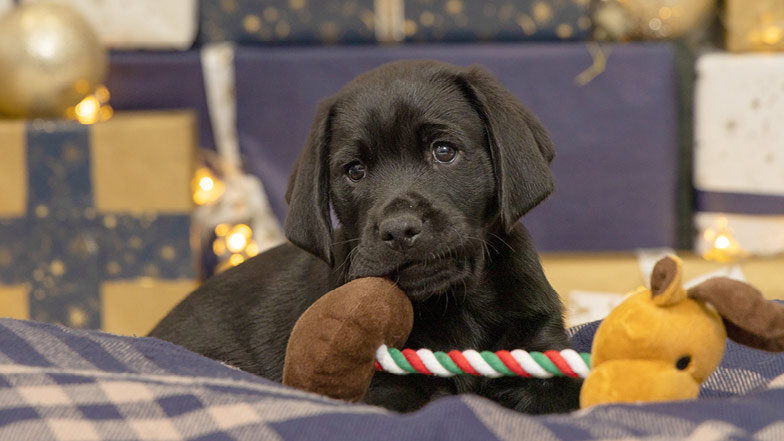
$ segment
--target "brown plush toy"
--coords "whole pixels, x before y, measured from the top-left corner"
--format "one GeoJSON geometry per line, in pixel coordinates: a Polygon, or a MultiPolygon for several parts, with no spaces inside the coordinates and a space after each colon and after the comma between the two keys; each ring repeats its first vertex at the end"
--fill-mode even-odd
{"type": "Polygon", "coordinates": [[[686,291],[682,284],[682,261],[676,256],[669,256],[657,262],[651,277],[651,290],[642,288],[632,294],[603,320],[594,337],[591,358],[591,370],[581,390],[581,408],[603,403],[678,400],[697,398],[700,384],[715,370],[721,361],[727,337],[751,347],[772,351],[784,351],[784,309],[782,305],[767,301],[759,291],[745,283],[722,277],[712,278],[686,291]]]}
{"type": "Polygon", "coordinates": [[[326,294],[308,308],[295,325],[288,343],[284,367],[283,384],[300,389],[349,401],[360,401],[368,388],[375,370],[376,349],[383,344],[393,347],[400,347],[407,339],[413,325],[413,307],[406,295],[392,282],[386,279],[371,277],[354,280],[326,294]]]}

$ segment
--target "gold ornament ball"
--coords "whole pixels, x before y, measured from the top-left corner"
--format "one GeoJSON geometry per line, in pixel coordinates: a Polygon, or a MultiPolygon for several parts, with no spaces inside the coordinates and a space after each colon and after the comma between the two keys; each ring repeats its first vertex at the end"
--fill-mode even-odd
{"type": "Polygon", "coordinates": [[[0,114],[12,117],[54,117],[63,116],[67,108],[76,104],[95,89],[105,78],[107,63],[106,51],[93,29],[79,14],[65,6],[53,4],[30,4],[17,7],[0,18],[0,114]]]}

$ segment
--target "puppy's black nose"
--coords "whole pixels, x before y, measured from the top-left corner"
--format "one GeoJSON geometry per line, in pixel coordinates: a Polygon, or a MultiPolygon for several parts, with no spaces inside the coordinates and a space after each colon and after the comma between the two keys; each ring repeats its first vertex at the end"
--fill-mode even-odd
{"type": "Polygon", "coordinates": [[[404,251],[413,246],[414,242],[422,231],[422,221],[413,215],[404,214],[385,219],[379,225],[379,235],[382,241],[393,248],[404,251]]]}

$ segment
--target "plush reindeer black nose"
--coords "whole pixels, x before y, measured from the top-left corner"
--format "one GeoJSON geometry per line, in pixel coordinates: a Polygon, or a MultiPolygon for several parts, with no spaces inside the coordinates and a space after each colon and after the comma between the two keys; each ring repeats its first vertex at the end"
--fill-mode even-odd
{"type": "Polygon", "coordinates": [[[380,239],[392,248],[404,251],[412,247],[416,239],[422,231],[422,221],[414,215],[408,214],[399,214],[384,220],[380,223],[378,232],[380,239]]]}

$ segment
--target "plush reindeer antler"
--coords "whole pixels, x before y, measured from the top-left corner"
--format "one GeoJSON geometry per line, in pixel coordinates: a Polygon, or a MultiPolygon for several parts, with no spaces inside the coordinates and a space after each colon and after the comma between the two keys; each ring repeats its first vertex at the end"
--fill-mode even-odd
{"type": "Polygon", "coordinates": [[[724,277],[716,277],[708,280],[688,290],[687,294],[691,298],[710,303],[722,317],[729,338],[739,343],[755,348],[773,352],[784,352],[784,305],[769,301],[755,288],[745,283],[724,277]]]}

